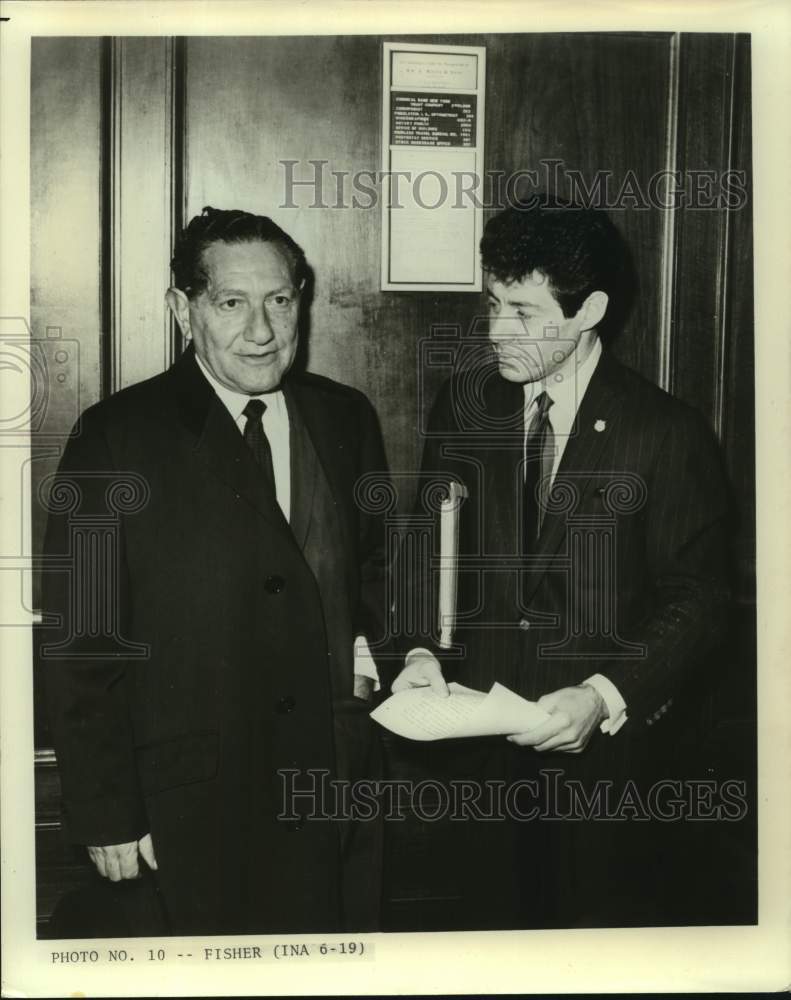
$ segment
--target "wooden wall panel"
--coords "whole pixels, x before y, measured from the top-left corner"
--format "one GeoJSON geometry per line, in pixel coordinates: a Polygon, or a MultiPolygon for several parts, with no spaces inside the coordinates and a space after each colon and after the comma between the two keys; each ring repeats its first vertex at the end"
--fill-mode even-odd
{"type": "Polygon", "coordinates": [[[676,214],[676,274],[672,295],[672,389],[676,395],[703,411],[721,441],[740,521],[734,540],[738,597],[750,601],[754,595],[754,468],[755,456],[754,411],[754,338],[752,248],[750,68],[749,36],[717,35],[682,35],[678,166],[689,172],[699,172],[704,185],[706,172],[715,178],[716,203],[708,207],[680,209],[676,214]],[[728,198],[721,199],[723,177],[734,170],[742,177],[726,181],[728,198]]]}
{"type": "Polygon", "coordinates": [[[34,337],[45,338],[47,326],[60,328],[63,336],[80,342],[79,374],[74,385],[74,393],[82,409],[99,399],[101,384],[101,328],[100,289],[101,259],[100,172],[101,40],[74,38],[34,38],[32,45],[31,163],[31,309],[34,337]]]}
{"type": "Polygon", "coordinates": [[[756,445],[755,409],[755,345],[754,334],[752,192],[752,138],[750,106],[751,83],[750,36],[738,36],[733,62],[735,115],[731,158],[733,169],[745,172],[748,179],[746,204],[742,210],[732,213],[728,257],[725,262],[727,286],[723,324],[723,346],[724,354],[720,386],[722,409],[720,430],[740,521],[738,532],[734,540],[738,572],[739,599],[750,603],[755,601],[755,542],[756,532],[755,467],[756,445]]]}
{"type": "MultiPolygon", "coordinates": [[[[671,295],[671,389],[676,395],[700,409],[715,427],[717,420],[717,385],[722,305],[720,292],[727,248],[724,244],[729,214],[716,203],[705,207],[680,207],[676,212],[676,273],[671,295]]],[[[732,36],[701,36],[683,35],[681,46],[677,168],[700,176],[700,185],[707,185],[707,173],[713,173],[718,180],[714,190],[719,193],[719,179],[729,159],[729,136],[733,118],[731,83],[732,36]]]]}
{"type": "Polygon", "coordinates": [[[111,333],[110,370],[106,385],[112,392],[161,372],[172,362],[171,325],[164,298],[174,238],[174,193],[173,132],[176,125],[173,112],[174,82],[174,43],[171,38],[113,38],[111,44],[111,72],[110,115],[107,123],[110,160],[104,182],[109,189],[110,217],[107,221],[112,257],[104,262],[110,303],[111,333]]]}
{"type": "Polygon", "coordinates": [[[749,35],[681,35],[677,167],[687,175],[689,184],[698,176],[704,200],[696,207],[681,207],[675,212],[674,281],[669,291],[671,376],[670,389],[679,397],[703,412],[720,439],[740,522],[733,540],[739,599],[750,601],[754,598],[754,472],[755,450],[754,322],[753,311],[750,72],[749,35]]]}
{"type": "MultiPolygon", "coordinates": [[[[31,489],[35,499],[40,481],[55,470],[64,439],[80,412],[100,398],[102,379],[101,232],[101,40],[88,38],[33,38],[31,54],[31,141],[30,145],[31,221],[31,321],[34,344],[45,367],[47,386],[44,418],[32,440],[31,489]]],[[[34,498],[31,506],[33,552],[40,553],[46,521],[46,513],[34,498]]],[[[38,608],[40,579],[35,573],[33,583],[33,605],[38,608]]]]}

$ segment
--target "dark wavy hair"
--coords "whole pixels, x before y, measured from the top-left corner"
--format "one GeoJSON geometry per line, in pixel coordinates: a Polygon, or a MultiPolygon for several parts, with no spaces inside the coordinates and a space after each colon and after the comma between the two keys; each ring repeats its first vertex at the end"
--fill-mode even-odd
{"type": "Polygon", "coordinates": [[[275,243],[282,249],[291,263],[293,279],[297,288],[308,275],[308,268],[304,253],[297,243],[270,218],[238,210],[219,210],[208,206],[203,208],[201,214],[193,218],[177,239],[171,264],[175,287],[181,289],[190,298],[194,298],[206,289],[208,278],[203,261],[204,251],[211,245],[218,242],[230,244],[252,242],[275,243]]]}
{"type": "Polygon", "coordinates": [[[594,208],[583,208],[538,195],[524,208],[510,207],[489,220],[480,243],[482,266],[502,283],[519,282],[536,270],[546,277],[551,291],[566,317],[574,316],[592,291],[601,290],[609,297],[606,328],[610,331],[622,321],[631,303],[635,284],[630,255],[620,234],[605,212],[594,208]]]}

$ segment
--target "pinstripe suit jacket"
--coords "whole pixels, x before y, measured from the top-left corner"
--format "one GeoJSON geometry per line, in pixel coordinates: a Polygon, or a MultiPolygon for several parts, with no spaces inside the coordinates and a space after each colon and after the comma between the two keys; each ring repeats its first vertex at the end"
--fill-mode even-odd
{"type": "MultiPolygon", "coordinates": [[[[580,682],[597,671],[612,680],[627,701],[628,735],[596,740],[588,747],[588,757],[605,743],[625,747],[636,732],[660,731],[680,687],[699,672],[722,633],[727,602],[726,538],[729,507],[728,491],[715,438],[699,413],[615,361],[605,350],[582,400],[555,479],[537,548],[533,553],[521,553],[523,387],[493,375],[477,393],[476,376],[463,373],[444,385],[433,410],[424,454],[423,477],[460,480],[469,490],[461,510],[458,612],[453,649],[445,653],[434,646],[446,675],[481,690],[498,680],[529,699],[580,682]]],[[[426,587],[430,601],[436,599],[436,577],[426,587]]]]}

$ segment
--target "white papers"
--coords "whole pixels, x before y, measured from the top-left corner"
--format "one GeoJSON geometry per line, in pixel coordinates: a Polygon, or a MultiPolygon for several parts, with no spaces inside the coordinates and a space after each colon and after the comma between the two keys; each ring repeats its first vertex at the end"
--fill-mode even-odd
{"type": "Polygon", "coordinates": [[[549,715],[534,703],[520,697],[499,683],[495,683],[488,694],[470,689],[453,682],[448,685],[451,693],[447,698],[437,695],[428,687],[415,688],[395,693],[371,713],[371,718],[395,734],[410,739],[422,741],[476,736],[507,735],[526,732],[548,719],[549,715]]]}
{"type": "Polygon", "coordinates": [[[460,507],[462,501],[468,494],[466,487],[453,480],[449,485],[448,498],[441,503],[440,516],[440,559],[438,608],[439,612],[439,646],[446,649],[451,647],[453,629],[455,625],[458,578],[458,558],[460,507]]]}

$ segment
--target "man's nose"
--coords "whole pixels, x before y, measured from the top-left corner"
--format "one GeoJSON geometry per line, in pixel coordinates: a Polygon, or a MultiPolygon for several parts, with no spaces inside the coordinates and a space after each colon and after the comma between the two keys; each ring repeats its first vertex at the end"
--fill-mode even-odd
{"type": "Polygon", "coordinates": [[[245,331],[245,338],[258,345],[263,345],[274,339],[274,333],[264,306],[255,310],[245,331]]]}
{"type": "Polygon", "coordinates": [[[507,316],[501,314],[497,316],[490,314],[489,319],[489,336],[492,341],[498,343],[510,340],[527,339],[527,333],[519,317],[515,315],[507,316]]]}

